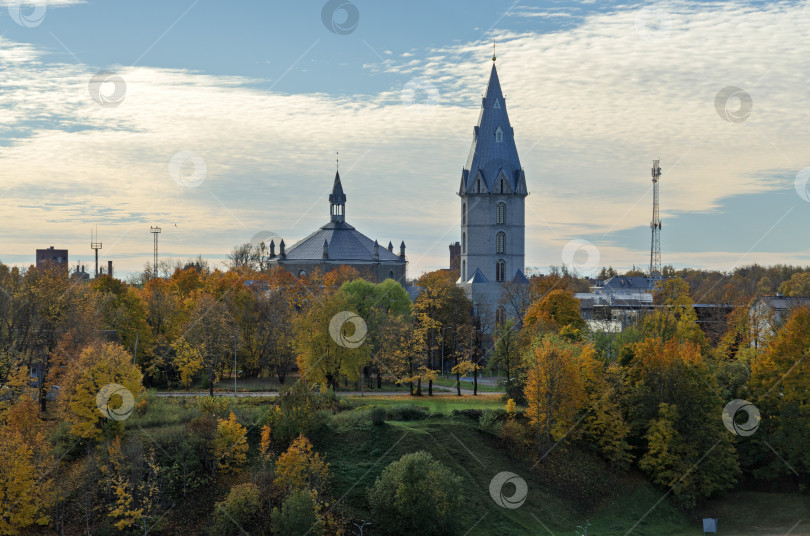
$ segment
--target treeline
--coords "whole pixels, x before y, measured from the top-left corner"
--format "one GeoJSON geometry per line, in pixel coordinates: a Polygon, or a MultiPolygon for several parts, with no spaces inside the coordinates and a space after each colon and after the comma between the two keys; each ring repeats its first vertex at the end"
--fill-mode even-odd
{"type": "MultiPolygon", "coordinates": [[[[351,517],[331,497],[328,466],[309,442],[323,429],[325,416],[344,409],[334,393],[341,385],[380,389],[386,381],[407,386],[411,395],[431,395],[442,368],[456,377],[456,393],[461,395],[460,376],[477,377],[482,369],[504,371],[506,413],[482,416],[482,427],[497,434],[514,455],[548,469],[558,452],[576,448],[592,452],[619,473],[638,469],[686,508],[740,484],[806,490],[810,468],[810,310],[796,309],[784,322],[763,332],[747,306],[757,287],[729,315],[727,332],[713,345],[696,323],[695,294],[686,277],[669,279],[657,287],[654,300],[663,306],[620,333],[590,332],[573,295],[587,282],[562,270],[532,278],[530,285],[505,284],[500,318],[490,311],[473,318],[473,307],[448,270],[421,275],[415,299],[397,282],[370,283],[349,268],[297,278],[280,269],[259,271],[246,264],[224,272],[193,265],[136,286],[105,276],[89,281],[73,280],[64,268],[17,270],[0,264],[0,447],[8,455],[0,458],[0,534],[14,534],[35,524],[48,525],[91,532],[99,527],[147,533],[172,503],[229,481],[249,464],[254,478],[231,487],[225,499],[213,506],[212,533],[237,533],[230,518],[246,524],[263,511],[274,533],[295,534],[305,524],[324,534],[339,533],[351,517]],[[243,376],[270,376],[295,386],[274,402],[227,403],[210,396],[173,405],[144,391],[152,387],[182,389],[204,385],[212,395],[218,378],[240,371],[243,376]]],[[[802,294],[806,271],[774,268],[772,284],[790,293],[802,294]]],[[[383,505],[391,488],[382,483],[370,503],[383,505]]],[[[371,418],[379,424],[389,417],[384,412],[371,418]]],[[[708,276],[698,286],[719,283],[708,276]]],[[[765,277],[753,268],[750,278],[765,277]]]]}
{"type": "Polygon", "coordinates": [[[563,278],[557,279],[559,286],[529,306],[521,330],[514,330],[511,321],[496,330],[492,360],[510,372],[505,386],[510,398],[526,408],[525,418],[511,419],[498,430],[502,438],[517,451],[544,461],[554,449],[572,445],[597,453],[618,470],[639,469],[684,507],[693,507],[702,500],[740,484],[766,488],[806,491],[810,474],[810,455],[803,446],[810,440],[810,401],[806,398],[810,382],[810,310],[797,308],[780,324],[771,319],[763,331],[761,319],[749,313],[748,307],[736,307],[729,317],[727,333],[713,346],[698,326],[689,284],[682,278],[669,279],[656,286],[655,301],[664,305],[620,333],[589,333],[578,313],[578,306],[563,278]]]}
{"type": "MultiPolygon", "coordinates": [[[[661,273],[665,277],[678,277],[689,283],[691,297],[694,303],[711,304],[727,304],[737,306],[746,305],[754,298],[764,296],[772,296],[780,293],[785,296],[810,296],[810,269],[806,267],[785,265],[763,266],[756,264],[738,267],[728,272],[712,270],[702,270],[687,268],[676,270],[671,266],[664,266],[661,273]]],[[[605,267],[600,270],[595,279],[604,280],[616,275],[633,276],[646,276],[647,272],[636,268],[620,273],[611,267],[605,267]]]]}

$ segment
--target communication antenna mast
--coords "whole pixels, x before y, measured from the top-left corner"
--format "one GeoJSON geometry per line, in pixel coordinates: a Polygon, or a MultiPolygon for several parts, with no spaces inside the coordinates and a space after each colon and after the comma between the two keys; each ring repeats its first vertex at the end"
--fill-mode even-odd
{"type": "Polygon", "coordinates": [[[661,169],[659,166],[659,160],[654,160],[652,170],[653,194],[653,209],[652,220],[650,225],[652,233],[651,245],[650,268],[650,280],[652,285],[654,280],[660,279],[662,271],[661,264],[661,247],[660,243],[661,223],[659,213],[659,181],[661,173],[661,169]]]}
{"type": "Polygon", "coordinates": [[[91,227],[91,247],[95,252],[95,275],[96,279],[99,275],[98,258],[98,250],[102,249],[102,243],[98,241],[98,236],[97,227],[96,225],[95,236],[91,227]]]}
{"type": "Polygon", "coordinates": [[[162,232],[160,227],[150,227],[150,231],[153,235],[154,239],[154,266],[153,277],[158,277],[158,235],[162,232]]]}

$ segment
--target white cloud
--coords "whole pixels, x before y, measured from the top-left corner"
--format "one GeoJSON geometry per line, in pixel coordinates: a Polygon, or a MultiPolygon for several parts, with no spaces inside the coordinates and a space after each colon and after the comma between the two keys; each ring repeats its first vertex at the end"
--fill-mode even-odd
{"type": "MultiPolygon", "coordinates": [[[[166,225],[160,246],[178,256],[221,254],[261,230],[272,230],[293,242],[325,222],[335,151],[341,152],[341,172],[348,195],[348,220],[381,243],[407,241],[412,273],[447,264],[447,243],[459,239],[456,190],[488,74],[489,40],[428,51],[422,58],[407,52],[381,66],[402,79],[397,87],[373,96],[337,97],[321,94],[282,95],[258,88],[258,81],[235,77],[216,77],[186,71],[122,66],[114,69],[127,83],[126,97],[118,107],[104,108],[91,99],[87,85],[94,72],[84,65],[45,64],[30,46],[0,39],[2,133],[13,141],[0,147],[0,191],[5,191],[0,217],[15,224],[1,244],[8,254],[32,254],[38,244],[70,247],[72,256],[89,251],[85,236],[88,226],[98,222],[105,238],[105,255],[135,256],[124,269],[139,269],[150,253],[149,225],[166,225]],[[168,176],[168,161],[178,151],[192,151],[207,160],[207,178],[199,188],[182,189],[168,176]],[[440,103],[425,114],[403,104],[399,88],[418,76],[439,88],[440,103]]],[[[810,163],[810,120],[804,76],[810,66],[810,6],[779,4],[756,9],[736,4],[660,4],[671,22],[665,35],[650,40],[636,31],[637,9],[590,15],[575,29],[548,34],[498,33],[498,66],[530,191],[527,206],[528,266],[558,264],[562,246],[573,238],[641,226],[650,218],[649,161],[662,158],[662,212],[711,211],[728,195],[766,191],[774,186],[767,169],[805,169],[810,163]],[[753,112],[744,123],[722,121],[714,109],[715,94],[729,84],[743,88],[753,99],[753,112]]],[[[619,266],[645,263],[644,243],[635,251],[600,244],[603,262],[619,266]]],[[[683,254],[679,259],[725,261],[736,254],[721,251],[715,254],[683,254]]]]}

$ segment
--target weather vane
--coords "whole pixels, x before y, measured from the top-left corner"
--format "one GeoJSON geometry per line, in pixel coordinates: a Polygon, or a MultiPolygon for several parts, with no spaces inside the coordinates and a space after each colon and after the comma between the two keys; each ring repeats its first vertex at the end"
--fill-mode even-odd
{"type": "Polygon", "coordinates": [[[495,44],[496,46],[494,39],[493,42],[493,52],[492,61],[494,62],[496,61],[495,48],[495,44]]]}
{"type": "Polygon", "coordinates": [[[338,171],[339,169],[339,152],[336,152],[336,167],[338,171]]]}

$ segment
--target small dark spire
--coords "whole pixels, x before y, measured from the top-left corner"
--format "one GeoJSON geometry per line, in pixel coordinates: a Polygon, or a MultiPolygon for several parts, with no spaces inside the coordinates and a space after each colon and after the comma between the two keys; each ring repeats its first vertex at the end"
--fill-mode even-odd
{"type": "Polygon", "coordinates": [[[339,172],[336,172],[332,192],[329,196],[331,221],[345,221],[345,210],[346,196],[343,190],[339,174],[339,172]]]}
{"type": "Polygon", "coordinates": [[[393,252],[393,245],[391,241],[389,241],[387,248],[389,252],[393,252]]]}
{"type": "Polygon", "coordinates": [[[273,258],[275,257],[275,245],[274,240],[271,239],[271,241],[269,245],[270,251],[270,257],[273,258]]]}
{"type": "Polygon", "coordinates": [[[328,249],[329,245],[327,240],[325,239],[324,238],[323,247],[323,259],[328,259],[328,249]]]}
{"type": "Polygon", "coordinates": [[[377,240],[375,240],[373,246],[373,255],[375,259],[379,259],[379,245],[377,240]]]}
{"type": "Polygon", "coordinates": [[[403,240],[400,245],[400,257],[403,261],[405,258],[405,244],[403,240]]]}
{"type": "Polygon", "coordinates": [[[285,243],[283,239],[280,242],[279,246],[280,250],[280,256],[283,257],[285,256],[285,243]]]}

